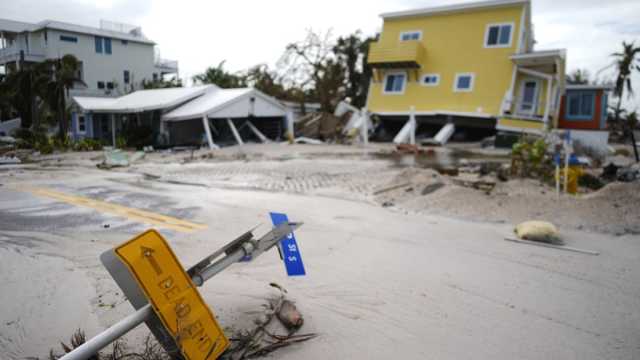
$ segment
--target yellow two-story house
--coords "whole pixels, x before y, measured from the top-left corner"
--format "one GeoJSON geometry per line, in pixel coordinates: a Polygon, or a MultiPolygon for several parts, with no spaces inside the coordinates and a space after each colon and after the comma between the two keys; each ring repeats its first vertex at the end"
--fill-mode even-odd
{"type": "Polygon", "coordinates": [[[497,0],[387,13],[382,14],[383,28],[378,40],[371,44],[367,60],[374,72],[367,102],[368,110],[386,122],[402,123],[413,114],[418,124],[437,125],[453,122],[457,127],[484,128],[506,131],[540,132],[557,126],[560,97],[564,90],[566,50],[534,51],[534,34],[531,19],[531,4],[529,0],[497,0]]]}

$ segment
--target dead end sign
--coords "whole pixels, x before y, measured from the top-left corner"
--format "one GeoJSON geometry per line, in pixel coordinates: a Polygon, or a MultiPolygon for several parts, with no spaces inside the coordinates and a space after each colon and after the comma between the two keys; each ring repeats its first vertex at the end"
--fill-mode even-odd
{"type": "Polygon", "coordinates": [[[150,329],[169,354],[191,360],[202,359],[215,359],[228,347],[229,343],[213,314],[200,295],[194,284],[163,237],[156,230],[149,230],[121,245],[102,254],[101,260],[132,304],[137,309],[150,302],[156,315],[146,321],[150,329]]]}

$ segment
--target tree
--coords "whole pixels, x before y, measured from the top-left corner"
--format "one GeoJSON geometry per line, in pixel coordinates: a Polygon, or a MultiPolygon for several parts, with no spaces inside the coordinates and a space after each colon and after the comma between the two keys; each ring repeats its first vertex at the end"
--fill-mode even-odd
{"type": "Polygon", "coordinates": [[[640,47],[635,47],[633,42],[627,43],[623,41],[622,45],[624,50],[611,54],[616,60],[617,75],[614,90],[614,94],[618,99],[618,101],[615,113],[617,114],[615,120],[619,120],[620,109],[625,89],[630,97],[633,93],[633,90],[631,80],[631,73],[635,70],[640,71],[640,65],[635,57],[640,51],[640,47]]]}
{"type": "Polygon", "coordinates": [[[148,81],[145,79],[143,79],[142,84],[143,89],[147,90],[148,89],[157,89],[170,88],[183,87],[182,82],[178,77],[174,77],[169,80],[160,79],[153,81],[148,81]]]}
{"type": "Polygon", "coordinates": [[[337,57],[342,63],[346,70],[345,95],[351,102],[351,104],[357,107],[361,107],[365,106],[372,73],[371,69],[367,63],[368,52],[370,43],[376,39],[372,37],[363,38],[361,31],[356,31],[355,33],[348,36],[338,38],[333,50],[337,57]]]}
{"type": "Polygon", "coordinates": [[[225,61],[224,60],[215,67],[208,67],[203,73],[193,76],[193,81],[202,84],[214,84],[222,88],[238,88],[246,86],[246,79],[241,75],[231,73],[226,71],[224,68],[225,61]]]}
{"type": "Polygon", "coordinates": [[[54,114],[59,128],[59,139],[65,140],[68,129],[68,118],[67,100],[69,97],[69,90],[77,84],[81,84],[86,85],[78,76],[80,64],[77,58],[72,55],[65,55],[61,58],[46,60],[38,65],[36,70],[38,77],[38,89],[42,98],[54,114]]]}
{"type": "Polygon", "coordinates": [[[8,100],[21,119],[21,128],[30,128],[34,121],[36,112],[37,96],[38,96],[37,85],[39,74],[38,69],[31,65],[27,65],[23,64],[19,70],[9,72],[3,82],[0,91],[2,93],[1,97],[6,101],[8,100]]]}
{"type": "Polygon", "coordinates": [[[584,69],[576,69],[571,73],[567,75],[566,80],[568,84],[581,85],[585,85],[590,83],[590,74],[588,70],[584,69]]]}
{"type": "Polygon", "coordinates": [[[297,100],[302,104],[307,101],[319,101],[323,111],[331,112],[342,98],[344,93],[345,71],[344,67],[333,52],[334,45],[331,41],[331,32],[318,33],[308,30],[306,38],[299,42],[289,44],[279,62],[279,66],[283,75],[284,85],[291,89],[301,97],[297,100]]]}

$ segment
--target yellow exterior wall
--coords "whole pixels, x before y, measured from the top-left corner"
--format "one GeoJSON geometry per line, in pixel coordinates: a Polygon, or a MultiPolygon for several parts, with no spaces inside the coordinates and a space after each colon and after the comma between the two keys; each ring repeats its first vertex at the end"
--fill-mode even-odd
{"type": "Polygon", "coordinates": [[[383,94],[384,72],[392,70],[380,70],[382,77],[373,83],[369,94],[368,107],[370,111],[379,113],[392,112],[408,112],[411,105],[419,112],[440,111],[481,113],[487,113],[497,117],[505,93],[511,85],[513,64],[509,57],[516,52],[520,33],[520,24],[525,5],[520,4],[509,7],[400,19],[389,19],[385,20],[378,46],[394,48],[399,42],[400,33],[404,31],[422,30],[421,42],[424,48],[423,57],[417,61],[421,66],[419,80],[422,74],[431,73],[440,73],[440,82],[438,86],[428,87],[421,85],[415,78],[413,71],[408,71],[408,79],[404,94],[383,94]],[[486,26],[492,23],[514,23],[511,48],[484,48],[486,26]],[[455,73],[475,73],[473,92],[453,92],[455,73]]]}

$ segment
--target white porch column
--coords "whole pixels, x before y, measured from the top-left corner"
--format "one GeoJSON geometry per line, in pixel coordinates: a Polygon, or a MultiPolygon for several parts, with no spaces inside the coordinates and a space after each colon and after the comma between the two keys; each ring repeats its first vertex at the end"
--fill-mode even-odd
{"type": "Polygon", "coordinates": [[[205,132],[209,148],[211,150],[219,148],[214,142],[213,142],[209,123],[207,115],[203,115],[202,122],[203,120],[203,125],[205,132]]]}
{"type": "Polygon", "coordinates": [[[415,140],[415,136],[417,125],[416,127],[415,111],[415,107],[411,105],[410,110],[410,121],[411,127],[409,135],[409,141],[411,145],[415,145],[416,141],[415,140]]]}
{"type": "Polygon", "coordinates": [[[116,124],[115,115],[113,112],[111,115],[111,119],[112,137],[112,144],[115,150],[116,146],[116,124]]]}
{"type": "Polygon", "coordinates": [[[229,126],[230,127],[238,145],[243,145],[244,143],[237,130],[234,123],[233,122],[230,118],[227,118],[227,122],[229,126]]]}
{"type": "Polygon", "coordinates": [[[289,141],[293,141],[295,137],[294,130],[294,118],[293,111],[289,109],[286,111],[286,115],[287,131],[287,138],[289,141]]]}
{"type": "Polygon", "coordinates": [[[364,147],[368,145],[368,123],[369,119],[368,114],[366,107],[361,111],[361,116],[362,122],[360,130],[361,130],[361,135],[364,147]]]}
{"type": "Polygon", "coordinates": [[[547,90],[546,103],[545,110],[543,118],[544,124],[544,131],[549,130],[549,118],[551,103],[552,96],[552,92],[553,78],[549,77],[551,78],[547,78],[547,90]]]}

